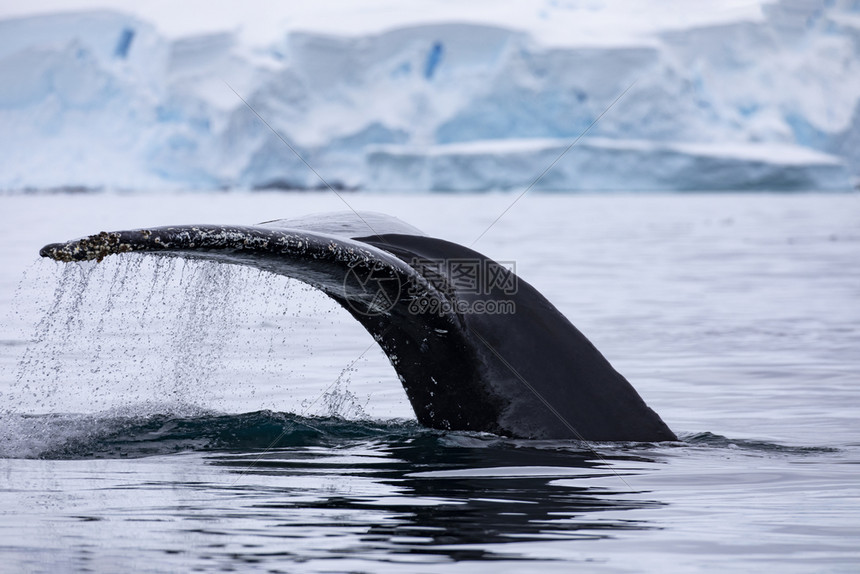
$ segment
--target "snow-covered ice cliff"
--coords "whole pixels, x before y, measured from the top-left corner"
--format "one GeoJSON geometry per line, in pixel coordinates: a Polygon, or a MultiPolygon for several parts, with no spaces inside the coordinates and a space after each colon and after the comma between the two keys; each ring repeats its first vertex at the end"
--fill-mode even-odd
{"type": "Polygon", "coordinates": [[[758,15],[613,35],[564,29],[579,10],[600,10],[599,2],[572,2],[555,28],[552,13],[543,16],[544,33],[501,17],[412,23],[376,30],[358,28],[351,33],[289,28],[275,41],[251,47],[236,30],[170,38],[140,18],[117,12],[83,12],[0,20],[0,189],[107,188],[111,189],[321,187],[321,181],[279,138],[283,137],[332,186],[397,191],[524,189],[599,118],[590,130],[535,186],[542,190],[851,189],[860,177],[860,2],[787,0],[763,4],[758,15]]]}

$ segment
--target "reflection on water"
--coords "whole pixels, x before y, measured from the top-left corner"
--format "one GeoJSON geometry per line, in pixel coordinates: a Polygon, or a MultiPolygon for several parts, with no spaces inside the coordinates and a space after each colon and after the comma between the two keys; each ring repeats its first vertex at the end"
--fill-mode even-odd
{"type": "MultiPolygon", "coordinates": [[[[627,498],[631,493],[620,477],[601,488],[554,485],[554,479],[611,476],[613,472],[592,453],[561,444],[558,449],[479,445],[480,440],[427,436],[411,439],[406,438],[376,445],[371,456],[353,456],[347,461],[340,461],[329,452],[287,451],[268,453],[261,458],[249,456],[214,458],[209,460],[239,474],[238,485],[253,479],[248,476],[287,477],[318,477],[341,476],[346,489],[334,488],[330,495],[307,500],[308,491],[302,486],[294,492],[284,492],[284,502],[256,504],[254,508],[277,509],[296,517],[340,515],[343,526],[367,529],[360,542],[379,552],[443,555],[455,560],[496,558],[495,544],[544,540],[570,540],[606,537],[614,530],[648,529],[646,521],[620,517],[616,511],[659,506],[657,501],[627,498]],[[375,513],[366,515],[368,508],[386,516],[380,523],[375,513]],[[290,494],[297,495],[300,500],[290,501],[290,494]],[[465,548],[461,545],[479,545],[479,548],[465,548]]],[[[296,536],[296,529],[324,526],[301,520],[283,523],[272,534],[287,537],[296,536]]]]}
{"type": "Polygon", "coordinates": [[[402,571],[406,564],[414,571],[435,572],[441,566],[504,562],[507,568],[570,568],[571,563],[597,560],[603,570],[636,571],[639,560],[653,560],[652,552],[680,552],[696,540],[691,556],[725,565],[751,552],[760,559],[780,564],[787,549],[769,540],[790,532],[800,548],[825,540],[830,550],[818,563],[839,566],[849,562],[858,526],[846,514],[828,512],[826,499],[809,499],[809,493],[850,500],[856,477],[831,463],[826,477],[818,474],[824,460],[838,461],[844,455],[840,449],[784,446],[760,441],[736,440],[708,433],[686,436],[681,442],[664,444],[583,444],[565,441],[523,441],[478,434],[429,431],[411,422],[354,422],[263,411],[238,415],[116,417],[59,415],[19,417],[15,440],[3,447],[38,459],[0,459],[7,487],[0,491],[0,531],[21,571],[60,560],[97,571],[134,563],[137,571],[213,570],[306,571],[402,571]],[[91,541],[104,541],[106,546],[93,551],[91,541]]]}
{"type": "MultiPolygon", "coordinates": [[[[241,415],[156,416],[136,418],[81,416],[30,416],[19,419],[18,435],[50,447],[30,455],[72,463],[150,461],[181,451],[216,473],[187,480],[167,463],[168,478],[157,473],[143,483],[103,486],[124,509],[74,512],[74,520],[98,524],[115,514],[153,514],[171,523],[172,537],[192,536],[210,541],[196,549],[194,560],[251,563],[276,559],[300,562],[312,558],[388,555],[390,561],[546,560],[530,543],[600,540],[620,532],[656,528],[649,520],[630,514],[629,510],[656,509],[664,505],[646,492],[632,489],[628,481],[641,469],[654,466],[646,445],[600,449],[574,442],[522,441],[469,433],[444,433],[419,428],[414,422],[360,423],[334,419],[309,419],[281,413],[260,412],[241,415]],[[150,495],[142,508],[121,496],[122,489],[138,495],[143,491],[167,492],[180,504],[154,504],[150,495]],[[235,536],[262,536],[265,542],[236,547],[235,536]]],[[[146,475],[138,470],[133,474],[138,481],[146,475]]]]}

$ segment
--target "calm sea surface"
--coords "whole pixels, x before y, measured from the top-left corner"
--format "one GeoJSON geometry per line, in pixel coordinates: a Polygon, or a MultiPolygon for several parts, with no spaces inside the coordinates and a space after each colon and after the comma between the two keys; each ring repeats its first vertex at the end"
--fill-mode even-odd
{"type": "MultiPolygon", "coordinates": [[[[0,572],[616,572],[665,571],[860,572],[860,195],[809,195],[525,196],[474,247],[497,260],[515,261],[517,273],[538,288],[589,337],[683,440],[665,444],[601,444],[511,440],[480,434],[435,432],[419,427],[392,368],[365,331],[329,299],[296,282],[241,268],[138,255],[108,258],[101,263],[65,265],[37,259],[41,245],[105,230],[182,223],[248,223],[348,208],[333,194],[216,194],[4,196],[0,204],[0,572]]],[[[345,194],[351,207],[394,214],[428,233],[468,245],[514,200],[513,194],[398,196],[345,194]]]]}

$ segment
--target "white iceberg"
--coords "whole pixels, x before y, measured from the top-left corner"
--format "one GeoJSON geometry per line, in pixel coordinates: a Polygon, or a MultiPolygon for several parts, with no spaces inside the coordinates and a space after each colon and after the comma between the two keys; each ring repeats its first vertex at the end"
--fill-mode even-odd
{"type": "Polygon", "coordinates": [[[428,8],[426,21],[390,18],[390,27],[375,28],[360,20],[349,32],[339,24],[284,28],[284,34],[262,46],[249,44],[238,29],[169,38],[138,17],[112,12],[74,13],[0,20],[0,189],[87,188],[130,189],[292,188],[337,187],[386,190],[452,190],[524,189],[557,160],[534,188],[555,191],[751,189],[850,190],[860,175],[860,11],[850,2],[821,3],[786,0],[732,16],[713,11],[686,24],[677,18],[649,27],[630,19],[602,36],[612,7],[544,5],[531,17],[520,11],[467,12],[459,22],[444,22],[428,8]]]}

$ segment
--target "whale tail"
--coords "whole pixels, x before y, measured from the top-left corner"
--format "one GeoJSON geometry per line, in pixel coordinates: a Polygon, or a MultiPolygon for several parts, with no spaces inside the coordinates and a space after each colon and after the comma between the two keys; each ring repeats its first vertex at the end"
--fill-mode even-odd
{"type": "Polygon", "coordinates": [[[677,440],[676,436],[582,333],[541,294],[504,265],[462,245],[423,235],[419,230],[395,218],[379,214],[357,212],[272,221],[254,226],[185,225],[102,233],[69,242],[44,246],[40,255],[61,261],[98,260],[115,253],[146,252],[250,266],[303,281],[332,297],[369,331],[388,357],[400,379],[420,424],[437,429],[481,431],[521,438],[572,439],[594,441],[654,441],[677,440]]]}

